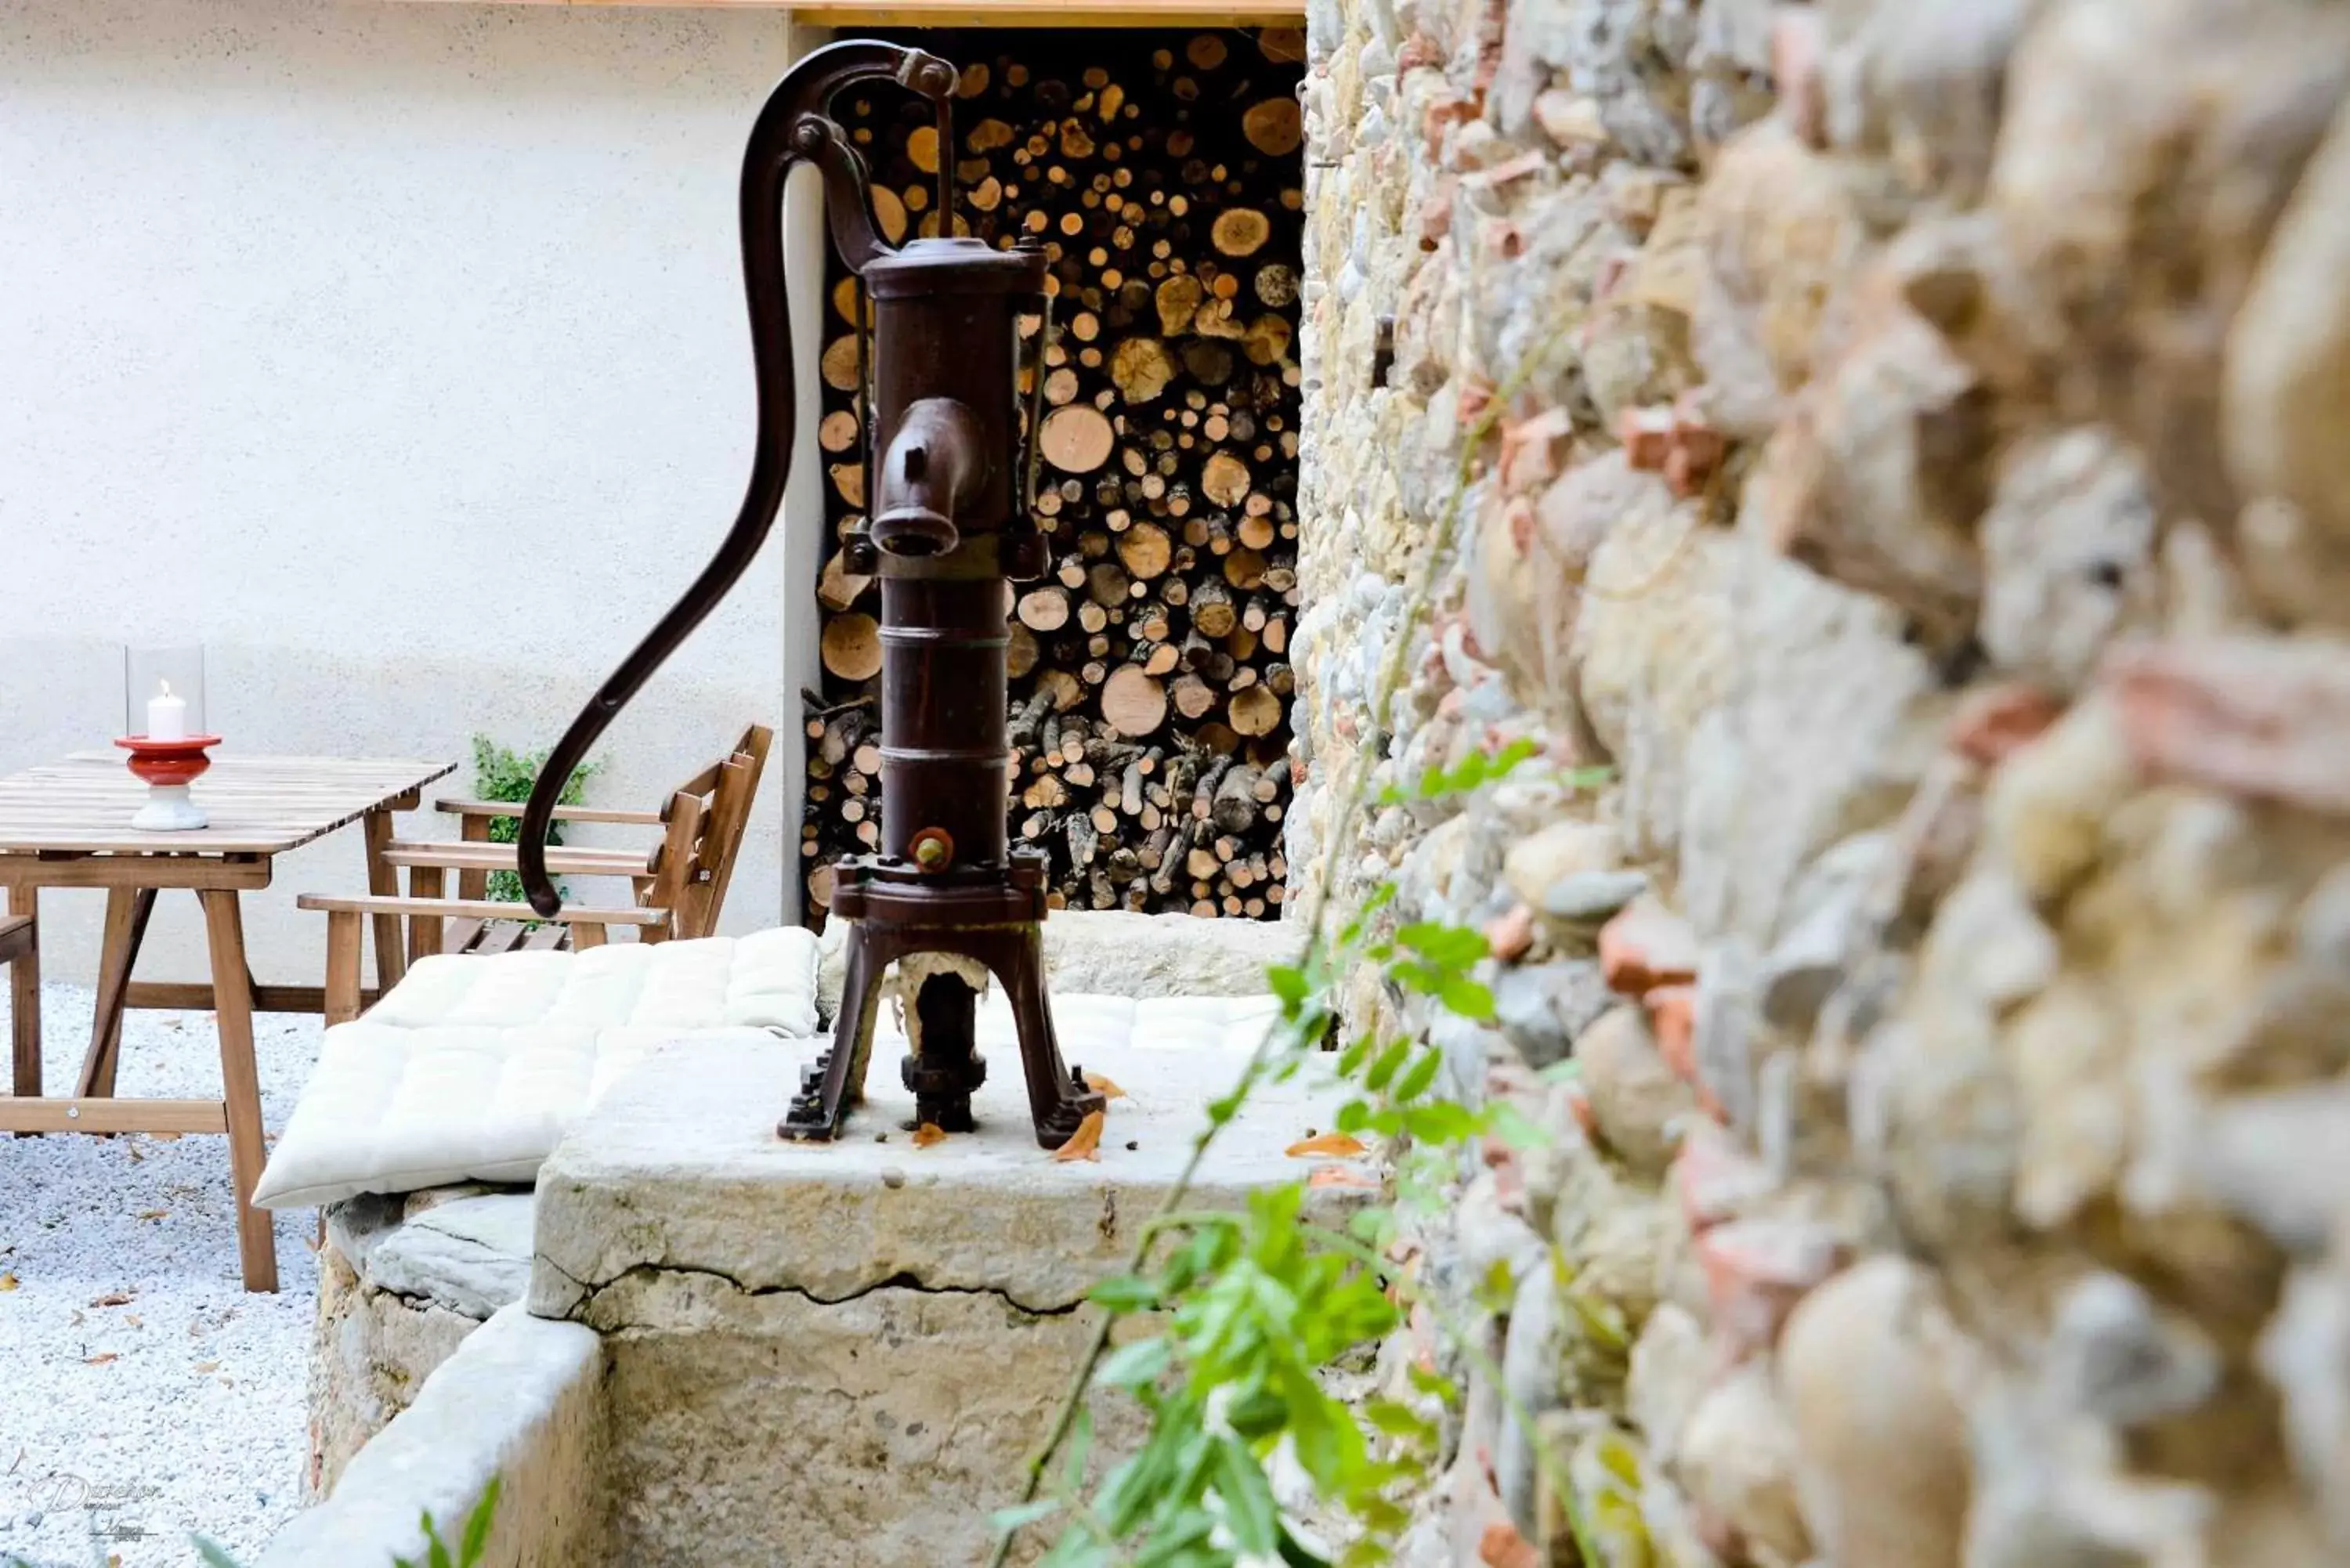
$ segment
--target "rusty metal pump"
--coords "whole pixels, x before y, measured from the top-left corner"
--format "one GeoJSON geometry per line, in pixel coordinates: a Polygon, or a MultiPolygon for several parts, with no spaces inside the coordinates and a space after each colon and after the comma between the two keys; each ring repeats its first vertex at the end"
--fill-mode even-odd
{"type": "Polygon", "coordinates": [[[1035,1131],[1043,1147],[1058,1147],[1103,1101],[1061,1058],[1046,1002],[1040,927],[1046,912],[1045,857],[1007,846],[1006,652],[1010,582],[1040,576],[1047,557],[1028,504],[1035,479],[1042,348],[1050,326],[1045,257],[1030,244],[1001,251],[976,238],[951,237],[952,159],[938,160],[940,235],[890,248],[878,236],[864,161],[827,109],[852,83],[892,80],[934,104],[941,148],[950,148],[954,67],[922,50],[855,40],[813,52],[778,83],[753,129],[741,181],[740,216],[758,398],[758,441],[746,498],[717,555],[574,721],[542,769],[521,821],[517,865],[532,906],[546,914],[557,906],[545,867],[545,839],[559,789],[613,718],[739,579],[762,545],[780,507],[792,457],[795,393],[781,234],[782,191],[792,166],[807,161],[821,171],[831,240],[870,300],[858,326],[871,522],[848,545],[851,569],[880,578],[882,837],[879,852],[839,863],[831,914],[851,921],[844,992],[832,1045],[805,1075],[778,1129],[787,1138],[831,1139],[862,1093],[882,978],[893,962],[919,981],[907,1023],[915,1049],[901,1068],[921,1121],[951,1132],[972,1128],[971,1096],[986,1075],[972,1038],[979,968],[1003,984],[1016,1022],[1035,1131]],[[1021,391],[1024,317],[1036,353],[1021,391]]]}

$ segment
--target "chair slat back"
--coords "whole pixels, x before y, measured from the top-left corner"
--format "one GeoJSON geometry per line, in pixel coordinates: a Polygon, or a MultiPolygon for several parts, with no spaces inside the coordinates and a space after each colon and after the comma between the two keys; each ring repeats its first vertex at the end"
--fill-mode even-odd
{"type": "Polygon", "coordinates": [[[673,917],[667,927],[645,927],[640,940],[656,941],[679,933],[677,916],[681,897],[690,885],[693,872],[695,849],[706,814],[702,796],[681,791],[673,794],[663,814],[666,823],[665,837],[654,862],[652,878],[638,900],[641,907],[671,910],[673,917]]]}
{"type": "Polygon", "coordinates": [[[676,924],[680,935],[707,936],[714,934],[774,738],[773,730],[754,724],[747,729],[732,755],[719,765],[701,841],[696,847],[696,869],[676,924]]]}

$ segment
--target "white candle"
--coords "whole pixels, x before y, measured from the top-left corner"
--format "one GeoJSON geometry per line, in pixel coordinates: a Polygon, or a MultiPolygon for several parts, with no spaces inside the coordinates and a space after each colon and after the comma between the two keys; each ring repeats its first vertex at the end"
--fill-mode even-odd
{"type": "Polygon", "coordinates": [[[184,700],[172,693],[167,680],[162,680],[159,694],[149,701],[147,711],[147,737],[153,740],[178,741],[186,738],[186,704],[184,700]]]}

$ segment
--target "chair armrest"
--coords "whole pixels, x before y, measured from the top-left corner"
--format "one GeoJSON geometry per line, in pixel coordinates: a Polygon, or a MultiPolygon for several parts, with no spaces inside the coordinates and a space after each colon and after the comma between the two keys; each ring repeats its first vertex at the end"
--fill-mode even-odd
{"type": "MultiPolygon", "coordinates": [[[[572,805],[556,805],[551,814],[556,821],[663,826],[662,817],[656,812],[572,805]]],[[[520,818],[524,810],[523,803],[441,799],[434,803],[437,811],[465,815],[520,818]]]]}
{"type": "Polygon", "coordinates": [[[668,910],[644,908],[606,909],[564,907],[551,916],[539,916],[526,904],[492,900],[416,898],[384,896],[341,896],[306,894],[297,897],[297,907],[306,910],[333,913],[386,914],[427,919],[528,920],[646,928],[666,926],[671,919],[668,910]]]}
{"type": "MultiPolygon", "coordinates": [[[[395,841],[387,846],[381,858],[394,867],[424,867],[460,871],[512,871],[517,867],[515,845],[438,841],[395,841]]],[[[650,875],[650,852],[558,846],[546,852],[546,869],[556,875],[639,877],[650,875]]]]}

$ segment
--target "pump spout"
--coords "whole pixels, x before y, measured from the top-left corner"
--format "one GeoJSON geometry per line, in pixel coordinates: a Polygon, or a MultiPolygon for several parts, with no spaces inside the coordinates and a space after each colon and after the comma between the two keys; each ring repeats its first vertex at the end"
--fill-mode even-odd
{"type": "Polygon", "coordinates": [[[928,398],[909,405],[879,465],[874,515],[868,532],[873,544],[883,552],[902,556],[946,555],[956,547],[961,535],[953,519],[981,495],[988,474],[981,422],[969,408],[951,398],[928,398]]]}

